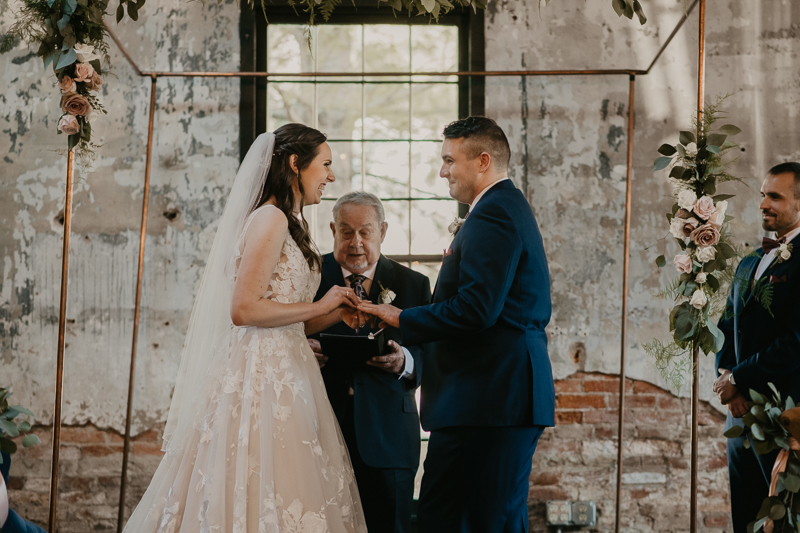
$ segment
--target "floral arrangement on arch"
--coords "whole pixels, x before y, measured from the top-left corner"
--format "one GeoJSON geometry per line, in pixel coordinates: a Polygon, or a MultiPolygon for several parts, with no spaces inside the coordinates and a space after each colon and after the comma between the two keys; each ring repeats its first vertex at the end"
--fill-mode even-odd
{"type": "MultiPolygon", "coordinates": [[[[728,174],[725,170],[732,161],[723,162],[724,153],[738,145],[728,139],[742,131],[732,124],[714,128],[715,123],[720,117],[721,98],[715,105],[707,106],[701,120],[694,119],[696,135],[689,131],[681,131],[676,145],[664,144],[657,149],[661,156],[654,161],[654,172],[671,167],[668,178],[673,188],[674,204],[666,217],[677,251],[671,261],[679,275],[668,287],[656,295],[676,302],[669,316],[669,326],[673,341],[664,344],[657,339],[643,346],[654,359],[663,378],[679,390],[691,365],[691,355],[696,348],[707,354],[719,351],[724,343],[724,335],[716,325],[715,320],[724,310],[726,291],[720,291],[732,282],[735,271],[733,260],[741,255],[731,242],[728,224],[732,218],[728,213],[728,201],[733,195],[716,193],[720,183],[739,179],[728,174]]],[[[668,263],[664,254],[655,259],[660,269],[668,263]]]]}

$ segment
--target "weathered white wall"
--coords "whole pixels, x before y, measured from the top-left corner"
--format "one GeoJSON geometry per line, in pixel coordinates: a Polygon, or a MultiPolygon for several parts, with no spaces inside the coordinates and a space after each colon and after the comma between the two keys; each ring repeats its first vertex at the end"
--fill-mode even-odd
{"type": "MultiPolygon", "coordinates": [[[[91,422],[101,427],[123,428],[129,363],[151,80],[137,77],[117,48],[111,43],[112,71],[105,75],[102,99],[109,114],[95,126],[100,145],[95,173],[79,174],[75,192],[65,363],[63,421],[68,424],[91,422]]],[[[238,165],[238,128],[239,80],[167,78],[158,81],[151,192],[134,413],[134,432],[142,431],[165,419],[192,300],[213,236],[215,222],[238,165]],[[172,221],[163,214],[174,207],[179,211],[172,221]]],[[[17,402],[32,406],[42,424],[52,419],[58,317],[62,226],[56,221],[63,206],[66,157],[56,152],[64,147],[65,137],[56,135],[59,95],[51,72],[45,73],[41,62],[22,46],[1,58],[0,152],[4,155],[0,196],[0,383],[13,385],[17,402]]],[[[152,0],[146,4],[138,23],[111,24],[142,70],[239,70],[238,2],[204,3],[175,0],[152,0]]],[[[12,20],[9,10],[4,11],[0,31],[12,20]]]]}
{"type": "MultiPolygon", "coordinates": [[[[543,233],[551,269],[554,312],[551,324],[551,358],[557,378],[563,378],[578,369],[619,373],[619,365],[628,97],[628,75],[563,77],[491,78],[487,84],[487,114],[500,120],[511,138],[513,158],[511,173],[519,188],[526,189],[543,233]]],[[[716,95],[732,94],[725,105],[729,120],[744,130],[736,139],[742,148],[732,174],[745,178],[748,186],[725,184],[720,189],[740,195],[732,201],[735,241],[752,245],[761,238],[758,189],[765,171],[779,162],[800,159],[798,115],[800,74],[798,67],[800,7],[786,0],[751,2],[736,0],[709,0],[707,5],[706,102],[714,102],[716,95]]],[[[666,341],[670,302],[655,300],[651,295],[677,275],[670,266],[659,272],[653,259],[665,250],[662,239],[668,231],[664,214],[672,207],[665,173],[652,173],[657,147],[664,142],[676,143],[678,130],[691,129],[691,118],[696,105],[698,18],[695,10],[649,75],[636,78],[631,253],[627,373],[634,378],[664,384],[641,345],[656,337],[666,341]]],[[[617,18],[606,2],[556,1],[540,11],[535,2],[502,1],[486,13],[487,70],[518,69],[646,69],[685,11],[679,1],[644,2],[650,20],[645,27],[617,18]]],[[[707,357],[701,363],[701,398],[716,400],[711,393],[713,358],[707,357]]]]}
{"type": "MultiPolygon", "coordinates": [[[[553,277],[554,317],[550,327],[552,360],[559,379],[579,369],[616,373],[618,366],[628,93],[627,76],[584,77],[489,79],[487,85],[487,114],[498,119],[510,135],[513,150],[512,177],[528,194],[543,232],[553,277]]],[[[136,388],[134,430],[140,432],[164,420],[190,308],[217,218],[238,164],[239,80],[160,79],[136,388]],[[173,208],[179,212],[172,221],[163,214],[173,208]]],[[[64,393],[64,422],[122,429],[128,370],[150,80],[136,77],[112,43],[113,74],[107,76],[102,96],[110,115],[96,127],[101,144],[96,172],[81,176],[76,186],[64,393]]],[[[39,422],[48,423],[52,414],[61,227],[56,220],[62,206],[64,175],[63,138],[56,135],[58,96],[53,79],[23,46],[0,58],[0,150],[3,154],[0,197],[0,383],[13,385],[19,402],[34,407],[39,422]]],[[[745,130],[738,138],[745,150],[733,170],[751,186],[731,188],[740,195],[733,203],[737,241],[753,243],[760,235],[757,205],[759,177],[776,162],[800,158],[797,121],[800,78],[798,65],[800,9],[788,0],[708,0],[707,95],[735,93],[729,101],[730,120],[745,130]]],[[[637,78],[628,375],[663,384],[640,345],[654,337],[665,339],[669,304],[652,300],[651,293],[674,276],[669,269],[659,272],[652,263],[658,252],[644,249],[667,233],[664,215],[670,204],[665,178],[650,171],[656,147],[687,127],[695,105],[697,16],[695,12],[651,73],[637,78]]],[[[537,2],[504,0],[491,4],[485,22],[487,69],[646,68],[684,11],[678,0],[646,1],[650,21],[645,27],[615,16],[606,0],[556,0],[539,12],[537,2]]],[[[236,71],[239,66],[238,3],[149,0],[139,22],[113,26],[143,69],[236,71]]],[[[710,396],[711,360],[703,360],[703,397],[710,396]]],[[[0,19],[0,33],[10,22],[7,8],[0,19]]]]}

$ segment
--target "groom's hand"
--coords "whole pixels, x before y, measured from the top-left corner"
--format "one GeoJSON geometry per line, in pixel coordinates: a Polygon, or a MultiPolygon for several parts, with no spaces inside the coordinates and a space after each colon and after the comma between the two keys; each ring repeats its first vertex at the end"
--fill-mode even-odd
{"type": "Polygon", "coordinates": [[[399,375],[402,374],[405,367],[405,354],[400,345],[393,340],[388,341],[388,345],[391,350],[392,351],[382,356],[376,356],[367,361],[366,364],[380,369],[390,373],[399,375]]]}
{"type": "Polygon", "coordinates": [[[318,362],[320,368],[324,367],[328,359],[329,358],[322,353],[321,345],[319,341],[315,339],[308,339],[308,343],[318,362]]]}
{"type": "Polygon", "coordinates": [[[723,405],[727,405],[735,395],[739,393],[738,389],[730,383],[729,375],[732,373],[727,369],[719,369],[720,375],[712,387],[713,392],[716,393],[720,401],[723,405]]]}
{"type": "Polygon", "coordinates": [[[389,326],[399,328],[400,326],[400,314],[402,310],[390,304],[381,304],[377,305],[370,302],[364,301],[358,306],[358,310],[365,313],[373,315],[382,320],[380,327],[385,327],[389,326]]]}
{"type": "Polygon", "coordinates": [[[737,393],[726,405],[734,418],[741,418],[749,411],[749,407],[746,399],[743,394],[737,393]]]}

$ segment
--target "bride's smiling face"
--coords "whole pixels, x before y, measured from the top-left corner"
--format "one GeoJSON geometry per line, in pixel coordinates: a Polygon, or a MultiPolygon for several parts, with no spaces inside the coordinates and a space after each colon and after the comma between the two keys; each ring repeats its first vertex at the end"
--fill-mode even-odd
{"type": "MultiPolygon", "coordinates": [[[[328,143],[323,143],[319,148],[317,155],[308,166],[300,171],[300,180],[302,184],[303,192],[303,205],[307,205],[320,204],[326,185],[335,181],[335,177],[331,167],[332,161],[332,153],[328,143]]],[[[299,190],[294,191],[297,194],[299,190]]]]}

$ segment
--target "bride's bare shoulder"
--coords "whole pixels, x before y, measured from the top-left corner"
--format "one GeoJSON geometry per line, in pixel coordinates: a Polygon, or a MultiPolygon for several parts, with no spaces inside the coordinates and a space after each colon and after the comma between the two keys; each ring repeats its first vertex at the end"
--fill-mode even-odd
{"type": "Polygon", "coordinates": [[[271,204],[266,204],[256,209],[253,215],[253,217],[246,231],[245,238],[245,243],[254,239],[261,240],[269,240],[278,239],[283,240],[288,233],[288,220],[285,214],[278,208],[271,204]]]}

